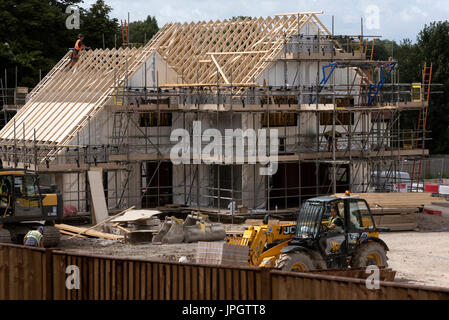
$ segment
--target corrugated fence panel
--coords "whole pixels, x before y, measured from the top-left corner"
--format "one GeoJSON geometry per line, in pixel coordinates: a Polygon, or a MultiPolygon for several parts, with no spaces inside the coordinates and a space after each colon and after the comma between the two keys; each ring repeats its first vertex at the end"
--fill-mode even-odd
{"type": "Polygon", "coordinates": [[[115,300],[129,299],[136,300],[152,300],[195,299],[204,300],[231,299],[235,300],[286,299],[362,299],[366,300],[383,299],[449,299],[449,289],[436,288],[380,281],[380,290],[368,290],[365,280],[324,274],[284,272],[259,268],[188,264],[160,261],[77,254],[45,249],[39,249],[7,244],[0,244],[0,299],[25,299],[90,300],[108,299],[115,300]],[[71,289],[66,286],[75,284],[72,278],[74,269],[79,270],[79,289],[71,289]]]}

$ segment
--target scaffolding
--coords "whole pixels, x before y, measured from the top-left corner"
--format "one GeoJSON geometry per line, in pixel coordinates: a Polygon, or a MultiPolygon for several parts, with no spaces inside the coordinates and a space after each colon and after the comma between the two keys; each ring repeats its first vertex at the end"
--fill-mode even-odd
{"type": "MultiPolygon", "coordinates": [[[[87,136],[78,134],[70,145],[61,142],[50,145],[31,139],[19,141],[15,138],[16,132],[26,131],[25,124],[20,128],[13,124],[14,140],[1,142],[0,155],[5,165],[13,167],[24,167],[46,175],[57,176],[63,174],[70,175],[65,202],[89,211],[87,171],[93,166],[104,168],[105,192],[109,209],[118,209],[134,204],[143,207],[166,207],[173,208],[174,204],[190,209],[212,213],[228,213],[231,207],[257,212],[295,213],[307,198],[349,190],[353,192],[388,191],[400,181],[399,173],[402,160],[419,161],[428,154],[424,144],[428,138],[425,122],[413,130],[401,128],[400,118],[402,113],[417,111],[421,114],[427,114],[431,83],[411,84],[400,83],[395,60],[375,61],[367,58],[369,36],[361,34],[348,36],[334,35],[334,30],[312,35],[299,33],[303,24],[318,13],[311,13],[308,19],[290,14],[286,19],[297,23],[297,33],[283,34],[281,55],[267,55],[259,64],[259,68],[276,64],[283,66],[283,84],[269,86],[270,79],[247,78],[240,69],[236,70],[222,56],[238,56],[265,54],[263,50],[239,52],[208,52],[210,59],[197,64],[213,64],[205,69],[208,73],[193,73],[194,69],[182,70],[177,83],[166,83],[159,85],[159,73],[153,72],[152,86],[131,86],[128,80],[130,72],[126,68],[125,77],[114,78],[105,109],[105,117],[102,123],[94,119],[87,118],[87,136]],[[218,128],[222,135],[221,145],[236,152],[238,147],[226,141],[224,134],[225,129],[275,128],[279,131],[278,171],[274,176],[264,177],[257,174],[260,164],[250,164],[247,152],[243,163],[235,160],[230,164],[214,164],[194,163],[195,153],[189,153],[190,164],[172,165],[169,152],[177,142],[170,139],[172,129],[179,128],[191,130],[191,122],[205,120],[210,128],[218,128]],[[300,70],[303,63],[316,66],[315,83],[304,83],[300,70]],[[101,129],[106,130],[108,137],[107,143],[97,144],[94,135],[101,129]],[[335,70],[346,75],[345,84],[337,84],[335,70]],[[288,70],[296,70],[293,79],[289,79],[288,70]],[[427,84],[429,88],[427,96],[422,95],[427,84]],[[416,89],[421,90],[418,99],[414,93],[416,89]],[[215,82],[209,75],[215,74],[215,82]]],[[[419,184],[420,172],[412,178],[419,184]]],[[[190,136],[191,145],[196,137],[190,136]]],[[[208,144],[202,142],[201,150],[208,144]]],[[[145,64],[145,83],[147,69],[145,64]]]]}

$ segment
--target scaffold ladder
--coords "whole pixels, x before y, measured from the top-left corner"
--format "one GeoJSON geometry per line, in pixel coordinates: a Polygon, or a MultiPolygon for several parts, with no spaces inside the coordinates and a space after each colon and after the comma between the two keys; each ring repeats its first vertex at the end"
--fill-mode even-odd
{"type": "MultiPolygon", "coordinates": [[[[418,124],[415,141],[415,147],[418,148],[419,134],[421,127],[423,132],[422,145],[423,151],[425,147],[425,135],[429,105],[430,101],[431,85],[433,67],[433,63],[431,62],[429,67],[425,61],[422,74],[422,85],[423,89],[421,94],[422,100],[427,102],[425,108],[420,109],[418,119],[418,124]]],[[[420,157],[419,161],[418,168],[416,168],[417,157],[415,156],[413,165],[412,174],[412,187],[414,182],[416,179],[416,192],[418,190],[422,168],[422,163],[423,157],[420,157]],[[418,170],[417,176],[415,178],[415,170],[418,170]]]]}

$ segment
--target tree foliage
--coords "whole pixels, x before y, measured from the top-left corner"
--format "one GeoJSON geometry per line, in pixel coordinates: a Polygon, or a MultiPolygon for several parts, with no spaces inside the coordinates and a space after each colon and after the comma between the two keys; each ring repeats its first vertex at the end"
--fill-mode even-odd
{"type": "Polygon", "coordinates": [[[58,1],[51,1],[29,0],[24,1],[8,0],[1,0],[0,5],[0,64],[2,79],[6,67],[8,70],[8,83],[13,83],[15,66],[17,67],[20,78],[18,80],[21,84],[31,86],[35,84],[40,68],[46,73],[65,53],[69,45],[69,41],[71,32],[65,28],[65,23],[66,17],[65,10],[65,6],[79,3],[81,1],[65,1],[65,3],[58,1]]]}
{"type": "Polygon", "coordinates": [[[119,31],[118,20],[110,18],[109,14],[112,10],[112,8],[104,3],[104,0],[98,0],[87,10],[81,9],[81,33],[85,35],[85,44],[94,48],[114,48],[114,46],[120,44],[119,39],[115,38],[119,31]]]}
{"type": "MultiPolygon", "coordinates": [[[[94,49],[99,48],[110,48],[119,47],[122,43],[119,23],[117,19],[109,17],[113,8],[105,4],[104,0],[98,0],[87,9],[80,8],[80,30],[70,30],[66,28],[66,19],[70,16],[66,12],[66,8],[70,5],[79,5],[82,0],[49,0],[45,1],[37,0],[0,0],[0,78],[4,78],[4,70],[7,69],[8,87],[14,87],[15,70],[17,66],[18,85],[33,87],[39,80],[39,69],[43,76],[66,54],[69,48],[73,48],[79,33],[83,33],[85,37],[85,43],[94,49]]],[[[148,41],[158,30],[157,22],[154,17],[149,17],[143,22],[139,21],[131,23],[136,25],[134,32],[131,25],[130,36],[134,34],[137,39],[143,38],[146,32],[148,41]]]]}
{"type": "MultiPolygon", "coordinates": [[[[381,60],[385,60],[392,55],[399,64],[399,83],[405,83],[422,82],[422,74],[425,61],[428,67],[433,63],[432,80],[432,84],[442,84],[442,87],[432,87],[432,91],[444,91],[444,93],[431,95],[429,110],[427,121],[427,128],[430,132],[425,135],[431,139],[431,141],[426,142],[426,147],[430,148],[431,153],[449,153],[449,105],[449,21],[442,22],[433,22],[426,26],[418,34],[416,43],[412,43],[411,39],[405,39],[398,44],[393,41],[385,40],[381,41],[377,40],[375,45],[374,54],[374,59],[381,60]]],[[[402,115],[401,127],[412,129],[416,128],[418,124],[418,112],[407,112],[402,115]]]]}
{"type": "Polygon", "coordinates": [[[443,91],[442,94],[431,95],[431,102],[429,108],[428,129],[432,131],[431,136],[432,140],[429,145],[433,153],[449,153],[449,58],[449,21],[439,22],[433,22],[425,26],[423,30],[419,33],[417,44],[422,61],[433,62],[432,83],[438,83],[444,86],[438,87],[433,91],[443,91]]]}
{"type": "Polygon", "coordinates": [[[144,21],[137,21],[129,23],[129,35],[130,37],[129,41],[136,46],[145,45],[153,36],[155,34],[159,31],[159,29],[156,18],[149,15],[144,21]]]}

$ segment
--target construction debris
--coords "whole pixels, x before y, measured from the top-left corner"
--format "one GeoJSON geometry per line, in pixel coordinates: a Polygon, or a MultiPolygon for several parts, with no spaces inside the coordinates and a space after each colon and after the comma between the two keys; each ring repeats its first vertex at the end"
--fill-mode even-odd
{"type": "Polygon", "coordinates": [[[159,232],[160,220],[157,216],[162,212],[155,210],[130,210],[120,216],[114,216],[109,223],[104,225],[104,230],[110,233],[123,235],[126,242],[133,243],[140,243],[151,242],[154,235],[159,232]]]}
{"type": "Polygon", "coordinates": [[[149,243],[152,241],[153,235],[154,234],[152,231],[144,230],[137,230],[135,231],[131,231],[125,234],[125,241],[129,243],[149,243]]]}
{"type": "Polygon", "coordinates": [[[61,234],[63,234],[71,236],[75,236],[77,238],[87,238],[87,237],[82,235],[76,234],[72,232],[67,231],[62,229],[59,230],[61,234]]]}
{"type": "Polygon", "coordinates": [[[110,221],[115,223],[118,222],[132,222],[148,220],[148,219],[153,218],[153,216],[160,214],[161,212],[157,210],[149,210],[143,209],[145,210],[135,210],[129,211],[119,217],[115,218],[110,221]]]}
{"type": "Polygon", "coordinates": [[[94,230],[90,228],[85,228],[72,226],[65,224],[57,224],[54,226],[60,230],[62,230],[67,231],[73,233],[72,237],[75,236],[79,237],[78,236],[82,234],[85,234],[89,236],[99,238],[113,240],[121,240],[125,238],[123,236],[115,235],[98,231],[94,230]]]}
{"type": "Polygon", "coordinates": [[[167,217],[159,232],[153,239],[153,243],[159,243],[168,244],[185,242],[188,243],[202,241],[218,241],[226,239],[226,232],[222,224],[210,223],[207,216],[197,213],[193,213],[188,215],[185,221],[172,217],[167,217]]]}
{"type": "MultiPolygon", "coordinates": [[[[88,231],[89,231],[98,227],[112,220],[117,217],[118,217],[123,214],[133,209],[134,207],[135,206],[130,207],[130,208],[123,211],[112,217],[108,218],[85,230],[80,232],[79,234],[87,233],[85,232],[88,231]]],[[[72,237],[73,239],[73,236],[72,237]]]]}

